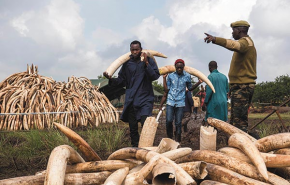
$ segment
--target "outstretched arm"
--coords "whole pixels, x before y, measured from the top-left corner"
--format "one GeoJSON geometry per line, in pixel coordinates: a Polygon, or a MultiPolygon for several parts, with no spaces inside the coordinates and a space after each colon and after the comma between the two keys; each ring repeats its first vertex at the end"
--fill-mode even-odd
{"type": "Polygon", "coordinates": [[[212,42],[214,44],[219,45],[229,50],[238,52],[242,53],[246,52],[249,46],[253,46],[254,45],[251,39],[247,37],[243,37],[243,38],[236,41],[235,40],[220,38],[222,37],[216,37],[206,33],[203,33],[207,36],[204,39],[205,42],[208,43],[212,42]]]}
{"type": "Polygon", "coordinates": [[[207,36],[204,38],[204,41],[207,43],[211,43],[209,42],[215,43],[216,38],[213,36],[209,34],[205,33],[203,33],[207,36]]]}

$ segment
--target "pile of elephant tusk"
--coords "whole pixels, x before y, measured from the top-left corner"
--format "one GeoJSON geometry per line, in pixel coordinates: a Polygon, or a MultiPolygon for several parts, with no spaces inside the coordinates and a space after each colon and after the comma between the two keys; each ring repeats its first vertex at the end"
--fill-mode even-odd
{"type": "Polygon", "coordinates": [[[290,133],[283,133],[272,135],[256,140],[244,132],[223,121],[216,119],[208,118],[208,123],[213,126],[229,134],[229,146],[216,151],[204,150],[192,150],[191,148],[177,147],[180,144],[168,138],[163,138],[157,147],[149,147],[137,148],[131,147],[119,149],[111,154],[107,160],[101,160],[89,145],[80,136],[70,129],[54,121],[54,125],[70,139],[78,149],[79,153],[74,150],[71,146],[63,145],[56,147],[51,153],[46,170],[31,176],[26,176],[0,180],[0,184],[6,185],[15,184],[45,184],[49,185],[56,184],[99,184],[112,185],[159,184],[175,184],[182,185],[195,184],[199,183],[203,185],[213,184],[218,185],[228,184],[239,185],[263,185],[270,184],[279,185],[290,184],[287,180],[273,173],[269,172],[267,168],[273,168],[281,170],[289,175],[290,163],[290,133]]]}
{"type": "Polygon", "coordinates": [[[119,115],[115,107],[110,102],[104,94],[98,91],[98,87],[91,84],[90,80],[84,77],[77,78],[73,76],[68,78],[68,82],[55,82],[52,78],[39,75],[38,72],[38,67],[33,65],[27,67],[27,71],[13,74],[0,83],[0,130],[25,130],[51,128],[53,121],[58,121],[62,124],[71,128],[81,126],[97,126],[101,123],[109,122],[113,123],[119,121],[119,115]]]}

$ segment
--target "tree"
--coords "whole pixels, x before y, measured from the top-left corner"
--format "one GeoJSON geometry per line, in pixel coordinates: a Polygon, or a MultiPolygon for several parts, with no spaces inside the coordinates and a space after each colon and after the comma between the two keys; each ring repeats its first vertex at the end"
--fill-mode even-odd
{"type": "Polygon", "coordinates": [[[270,103],[278,105],[290,98],[290,79],[289,75],[283,75],[278,77],[277,78],[276,76],[275,81],[269,82],[265,81],[267,82],[258,83],[255,88],[254,95],[252,101],[255,102],[266,103],[270,103]]]}
{"type": "Polygon", "coordinates": [[[159,81],[156,80],[152,82],[153,88],[153,89],[162,94],[164,93],[163,84],[157,82],[159,81]]]}

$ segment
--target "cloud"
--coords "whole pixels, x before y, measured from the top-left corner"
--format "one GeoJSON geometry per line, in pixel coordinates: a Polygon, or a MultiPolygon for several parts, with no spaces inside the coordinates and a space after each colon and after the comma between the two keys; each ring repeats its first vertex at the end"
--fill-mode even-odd
{"type": "Polygon", "coordinates": [[[83,19],[79,15],[79,8],[77,4],[70,0],[52,0],[49,5],[39,9],[41,10],[24,12],[19,16],[11,20],[11,26],[15,28],[16,32],[17,30],[21,36],[30,38],[37,43],[42,46],[46,46],[51,47],[57,49],[68,50],[72,50],[76,48],[77,42],[81,39],[82,35],[83,25],[83,19]]]}
{"type": "Polygon", "coordinates": [[[121,34],[114,31],[110,29],[106,28],[97,28],[92,34],[93,39],[98,43],[98,48],[100,49],[104,49],[104,48],[109,46],[110,45],[117,45],[121,43],[124,39],[124,38],[121,34]]]}
{"type": "Polygon", "coordinates": [[[258,0],[256,5],[254,6],[249,18],[252,26],[250,28],[250,34],[253,35],[254,40],[257,50],[258,59],[257,64],[258,77],[258,81],[273,81],[277,77],[289,73],[290,63],[288,62],[290,55],[288,51],[290,39],[290,27],[284,25],[290,25],[290,20],[287,18],[290,17],[290,12],[288,11],[290,7],[290,2],[286,0],[276,1],[278,0],[268,1],[258,0]]]}
{"type": "Polygon", "coordinates": [[[289,14],[290,2],[286,0],[265,1],[261,0],[190,0],[166,1],[166,5],[160,2],[151,1],[142,7],[148,11],[141,14],[138,10],[130,11],[137,3],[126,2],[126,15],[117,8],[106,10],[106,8],[122,4],[118,1],[108,1],[100,2],[72,0],[25,0],[17,2],[17,7],[14,1],[1,1],[0,12],[0,62],[1,66],[0,75],[2,79],[13,73],[26,70],[26,63],[38,65],[41,75],[50,76],[57,80],[66,80],[69,75],[86,76],[90,78],[95,78],[103,72],[116,58],[129,51],[129,43],[134,40],[141,40],[144,49],[151,49],[159,51],[167,55],[167,59],[157,59],[159,66],[170,65],[178,58],[183,58],[187,64],[208,75],[208,62],[215,59],[218,63],[219,69],[224,74],[228,73],[232,52],[216,45],[203,43],[204,32],[226,38],[231,38],[231,32],[230,23],[234,21],[244,19],[249,21],[251,25],[249,33],[255,43],[258,54],[258,77],[257,82],[273,80],[278,76],[286,74],[290,67],[288,49],[290,45],[290,27],[286,26],[290,24],[289,14]],[[92,10],[93,5],[98,5],[98,11],[92,10]],[[130,20],[121,22],[117,18],[121,20],[130,20]]]}

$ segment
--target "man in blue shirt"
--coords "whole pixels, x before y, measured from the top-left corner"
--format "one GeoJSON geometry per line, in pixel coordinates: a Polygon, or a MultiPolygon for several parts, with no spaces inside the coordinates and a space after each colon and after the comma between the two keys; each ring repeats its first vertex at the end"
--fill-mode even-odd
{"type": "Polygon", "coordinates": [[[138,125],[138,120],[143,125],[147,117],[152,115],[154,96],[153,92],[152,81],[157,80],[160,76],[158,68],[156,64],[153,59],[149,57],[144,53],[142,51],[141,43],[138,41],[133,41],[130,45],[130,50],[131,52],[130,59],[122,65],[117,78],[112,78],[105,72],[102,74],[109,79],[109,85],[114,86],[124,86],[126,87],[124,108],[121,116],[121,120],[125,122],[129,122],[131,142],[132,147],[138,147],[139,140],[138,125]],[[141,56],[145,58],[141,62],[141,56]]]}
{"type": "MultiPolygon", "coordinates": [[[[167,90],[165,86],[165,92],[168,93],[163,96],[167,96],[166,115],[166,121],[167,137],[169,138],[173,138],[173,119],[175,116],[175,127],[176,129],[175,134],[175,138],[179,143],[181,140],[181,121],[182,121],[185,104],[186,86],[190,92],[191,91],[197,87],[201,82],[200,81],[193,86],[192,86],[190,74],[186,72],[183,70],[185,65],[184,61],[182,59],[178,59],[175,61],[175,65],[176,71],[168,75],[167,82],[166,81],[167,88],[167,90]]],[[[165,100],[165,98],[163,98],[160,106],[161,108],[165,100]]]]}
{"type": "Polygon", "coordinates": [[[227,99],[229,90],[229,86],[227,77],[223,74],[218,71],[217,69],[217,65],[216,61],[211,61],[209,64],[209,70],[211,73],[208,77],[209,81],[210,80],[214,87],[216,92],[214,94],[213,92],[207,85],[206,88],[206,95],[204,103],[205,103],[207,110],[205,120],[206,121],[208,117],[211,117],[226,121],[228,120],[228,114],[227,99]]]}

